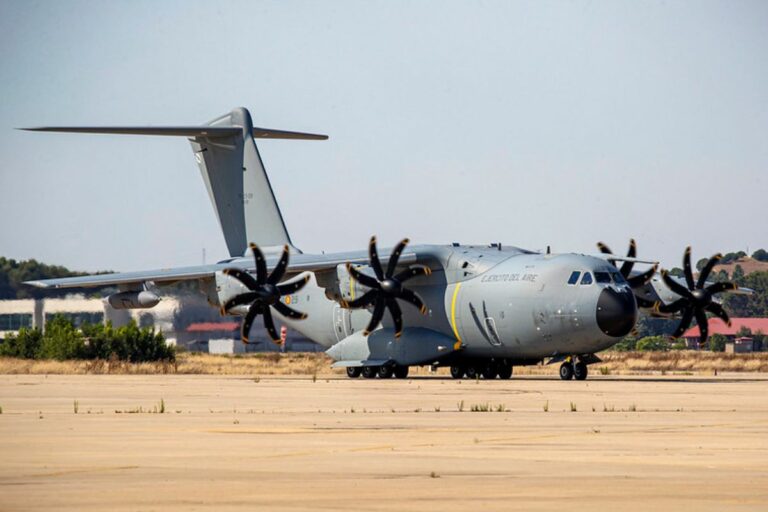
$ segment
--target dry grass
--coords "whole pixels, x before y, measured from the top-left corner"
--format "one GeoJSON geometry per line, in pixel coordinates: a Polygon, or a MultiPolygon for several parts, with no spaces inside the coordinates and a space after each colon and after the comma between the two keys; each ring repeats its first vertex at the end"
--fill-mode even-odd
{"type": "MultiPolygon", "coordinates": [[[[128,363],[116,361],[57,361],[49,360],[39,361],[10,358],[0,358],[0,374],[173,374],[244,375],[285,375],[310,376],[313,380],[321,376],[339,376],[344,374],[344,370],[330,368],[332,360],[322,353],[264,353],[244,355],[216,355],[196,353],[180,353],[175,363],[128,363]]],[[[711,374],[715,372],[768,372],[768,353],[742,354],[730,354],[692,351],[672,351],[667,353],[655,352],[606,352],[599,354],[603,361],[590,367],[592,375],[608,375],[664,373],[680,373],[711,374]]],[[[556,375],[558,365],[515,367],[515,375],[556,375]]],[[[429,368],[412,367],[410,374],[414,376],[434,375],[447,376],[448,368],[442,368],[433,373],[429,368]]]]}

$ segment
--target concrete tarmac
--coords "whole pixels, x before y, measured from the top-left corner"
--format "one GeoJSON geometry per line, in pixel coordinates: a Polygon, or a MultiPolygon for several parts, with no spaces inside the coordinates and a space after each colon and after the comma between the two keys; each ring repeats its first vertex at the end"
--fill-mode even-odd
{"type": "Polygon", "coordinates": [[[585,383],[530,376],[509,381],[460,381],[430,377],[388,381],[338,378],[175,375],[0,375],[0,510],[438,510],[442,511],[493,510],[768,510],[768,378],[758,375],[722,375],[715,377],[591,377],[585,383]]]}

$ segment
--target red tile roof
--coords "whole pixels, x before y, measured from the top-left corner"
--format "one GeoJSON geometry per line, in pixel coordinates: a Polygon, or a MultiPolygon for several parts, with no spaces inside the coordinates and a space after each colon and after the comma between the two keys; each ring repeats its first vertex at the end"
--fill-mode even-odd
{"type": "Polygon", "coordinates": [[[204,322],[202,323],[194,323],[189,325],[186,330],[188,332],[211,332],[234,331],[240,328],[239,323],[235,322],[221,322],[217,323],[211,322],[204,322]]]}
{"type": "MultiPolygon", "coordinates": [[[[768,334],[768,318],[731,318],[732,324],[729,328],[720,318],[710,318],[709,323],[709,334],[719,334],[727,336],[735,336],[742,327],[748,327],[754,335],[759,332],[763,334],[768,334]]],[[[685,338],[696,338],[700,337],[700,331],[698,325],[687,330],[682,336],[685,338]]]]}

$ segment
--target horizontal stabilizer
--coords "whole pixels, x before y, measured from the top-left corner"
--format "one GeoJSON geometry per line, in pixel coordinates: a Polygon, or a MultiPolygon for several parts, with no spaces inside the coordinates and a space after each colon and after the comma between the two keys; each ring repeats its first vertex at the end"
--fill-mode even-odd
{"type": "MultiPolygon", "coordinates": [[[[103,126],[105,127],[44,127],[20,128],[27,131],[78,133],[111,134],[175,136],[210,138],[224,137],[236,135],[242,131],[240,127],[186,126],[152,127],[103,126]]],[[[324,140],[329,139],[327,135],[288,131],[254,127],[251,134],[255,138],[309,140],[324,140]]]]}

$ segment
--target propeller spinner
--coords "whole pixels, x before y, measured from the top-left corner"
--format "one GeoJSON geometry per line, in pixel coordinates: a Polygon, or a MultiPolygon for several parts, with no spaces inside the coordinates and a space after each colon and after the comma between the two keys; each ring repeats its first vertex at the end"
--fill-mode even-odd
{"type": "Polygon", "coordinates": [[[413,291],[403,286],[404,282],[416,276],[432,274],[430,268],[422,265],[412,265],[408,268],[394,275],[400,256],[410,240],[404,239],[395,247],[389,259],[386,271],[382,267],[376,246],[376,239],[374,235],[369,242],[369,261],[376,277],[365,275],[348,262],[347,269],[351,276],[370,289],[358,298],[345,303],[346,307],[353,308],[361,308],[374,304],[373,312],[369,323],[364,332],[366,336],[376,328],[382,320],[386,308],[389,312],[395,327],[395,337],[400,338],[403,329],[402,312],[396,300],[402,300],[418,308],[422,314],[426,314],[427,309],[422,299],[413,291]]]}
{"type": "Polygon", "coordinates": [[[266,261],[262,252],[254,243],[249,245],[255,259],[256,271],[255,277],[246,271],[238,268],[225,268],[223,273],[240,281],[249,291],[235,296],[224,303],[220,312],[225,314],[234,307],[244,305],[250,305],[241,326],[242,341],[247,344],[251,327],[257,316],[262,315],[265,327],[271,339],[276,343],[280,343],[281,339],[275,327],[270,308],[274,308],[278,312],[285,317],[298,320],[305,319],[307,315],[293,309],[282,302],[281,297],[295,293],[301,289],[309,281],[309,275],[295,281],[279,284],[287,269],[289,258],[289,246],[285,245],[280,258],[272,272],[268,275],[266,261]]]}

